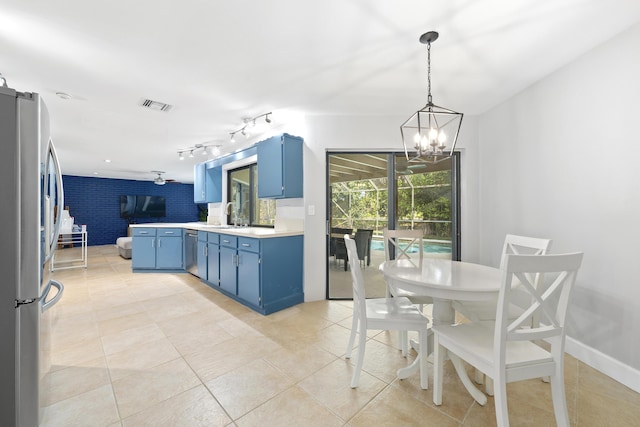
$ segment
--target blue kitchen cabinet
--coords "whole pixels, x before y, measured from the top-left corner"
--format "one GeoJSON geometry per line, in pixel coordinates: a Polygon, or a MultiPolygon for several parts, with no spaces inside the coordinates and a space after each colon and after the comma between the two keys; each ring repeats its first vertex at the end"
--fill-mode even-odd
{"type": "Polygon", "coordinates": [[[260,239],[240,237],[238,240],[238,251],[237,258],[238,276],[237,293],[238,297],[248,304],[254,307],[260,307],[261,303],[260,282],[260,239]]]}
{"type": "Polygon", "coordinates": [[[206,203],[206,184],[205,180],[206,174],[206,163],[201,163],[194,166],[194,203],[206,203]]]}
{"type": "Polygon", "coordinates": [[[222,198],[222,166],[213,166],[208,162],[204,162],[194,166],[194,203],[208,203],[221,202],[222,198]]]}
{"type": "Polygon", "coordinates": [[[303,198],[303,139],[286,134],[279,136],[272,137],[257,144],[258,186],[258,198],[303,198]]]}
{"type": "Polygon", "coordinates": [[[197,254],[197,265],[198,277],[202,279],[207,279],[208,269],[207,238],[209,233],[202,231],[198,231],[197,254]]]}
{"type": "Polygon", "coordinates": [[[132,270],[158,270],[181,271],[184,269],[183,255],[183,237],[182,229],[178,228],[159,228],[145,227],[143,228],[133,227],[132,256],[132,270]]]}
{"type": "Polygon", "coordinates": [[[268,314],[286,308],[304,301],[303,284],[303,236],[291,236],[268,238],[259,238],[239,237],[220,234],[219,270],[220,286],[220,291],[258,312],[264,314],[268,314]]]}
{"type": "Polygon", "coordinates": [[[156,241],[156,228],[133,228],[132,235],[132,269],[154,269],[156,265],[156,251],[155,247],[156,241]]]}
{"type": "Polygon", "coordinates": [[[222,201],[222,166],[211,166],[208,162],[206,168],[206,173],[207,179],[205,180],[207,184],[206,195],[207,193],[207,202],[212,203],[218,203],[222,201]]]}
{"type": "Polygon", "coordinates": [[[220,257],[219,234],[209,232],[208,234],[207,247],[207,272],[206,281],[210,284],[216,287],[220,286],[220,274],[219,267],[220,257]]]}
{"type": "Polygon", "coordinates": [[[220,289],[221,289],[232,295],[237,295],[237,237],[223,234],[220,234],[219,259],[219,277],[220,289]]]}

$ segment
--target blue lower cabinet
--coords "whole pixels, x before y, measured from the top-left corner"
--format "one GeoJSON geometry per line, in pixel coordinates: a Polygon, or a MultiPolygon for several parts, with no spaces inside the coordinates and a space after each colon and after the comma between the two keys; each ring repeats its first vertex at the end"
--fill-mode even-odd
{"type": "Polygon", "coordinates": [[[156,270],[180,271],[184,270],[183,249],[183,234],[181,228],[153,228],[149,227],[139,228],[137,227],[133,229],[132,254],[132,268],[135,271],[156,270]]]}
{"type": "MultiPolygon", "coordinates": [[[[260,255],[256,252],[250,252],[243,250],[238,250],[238,297],[250,305],[256,307],[260,307],[261,303],[260,280],[260,255]]],[[[255,246],[259,247],[257,239],[251,239],[257,241],[255,246]]]]}
{"type": "Polygon", "coordinates": [[[220,234],[219,270],[220,276],[220,290],[229,296],[260,313],[267,314],[304,302],[303,283],[303,236],[292,236],[273,238],[256,238],[238,237],[220,234]]]}
{"type": "Polygon", "coordinates": [[[197,258],[197,263],[198,277],[202,279],[206,280],[208,276],[208,249],[207,245],[208,239],[208,233],[205,231],[198,231],[197,258]]]}
{"type": "Polygon", "coordinates": [[[207,267],[208,273],[206,279],[210,284],[217,287],[220,286],[220,272],[219,268],[220,258],[220,248],[218,244],[209,242],[207,245],[208,258],[207,263],[207,267]]]}
{"type": "Polygon", "coordinates": [[[219,281],[221,289],[233,295],[237,295],[237,266],[236,262],[237,256],[237,249],[234,247],[221,246],[219,252],[219,281]]]}

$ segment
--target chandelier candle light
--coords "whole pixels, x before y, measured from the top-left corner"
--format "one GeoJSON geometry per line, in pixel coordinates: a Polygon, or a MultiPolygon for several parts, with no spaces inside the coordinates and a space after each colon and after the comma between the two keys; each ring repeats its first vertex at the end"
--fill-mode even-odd
{"type": "Polygon", "coordinates": [[[431,77],[430,62],[431,44],[438,38],[439,34],[433,30],[420,36],[420,42],[427,45],[428,71],[427,75],[428,87],[427,105],[416,112],[400,126],[400,130],[407,160],[431,163],[438,163],[451,157],[453,153],[464,114],[435,105],[432,101],[431,88],[431,77]]]}

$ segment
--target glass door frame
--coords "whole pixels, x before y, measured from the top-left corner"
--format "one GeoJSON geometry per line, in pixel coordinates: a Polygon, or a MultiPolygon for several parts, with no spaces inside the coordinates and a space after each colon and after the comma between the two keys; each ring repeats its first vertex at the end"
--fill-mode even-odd
{"type": "MultiPolygon", "coordinates": [[[[348,298],[331,298],[330,293],[330,250],[332,195],[330,179],[330,157],[334,155],[355,154],[372,154],[379,155],[383,154],[387,156],[387,229],[395,229],[397,221],[396,202],[397,198],[396,163],[396,156],[405,154],[400,151],[326,151],[325,158],[326,197],[325,216],[326,226],[325,241],[326,299],[350,299],[348,298]]],[[[461,220],[460,191],[460,152],[455,151],[453,155],[451,169],[451,194],[452,202],[451,225],[451,259],[459,262],[461,253],[461,233],[460,224],[461,220]]]]}

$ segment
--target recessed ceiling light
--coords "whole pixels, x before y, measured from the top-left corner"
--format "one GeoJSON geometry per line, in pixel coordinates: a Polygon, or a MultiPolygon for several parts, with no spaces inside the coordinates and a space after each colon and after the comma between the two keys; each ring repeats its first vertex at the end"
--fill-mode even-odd
{"type": "Polygon", "coordinates": [[[111,160],[109,159],[105,159],[104,162],[107,163],[111,163],[111,160]]]}
{"type": "Polygon", "coordinates": [[[56,92],[56,95],[60,98],[66,100],[73,98],[71,97],[73,96],[69,94],[64,92],[56,92]]]}

